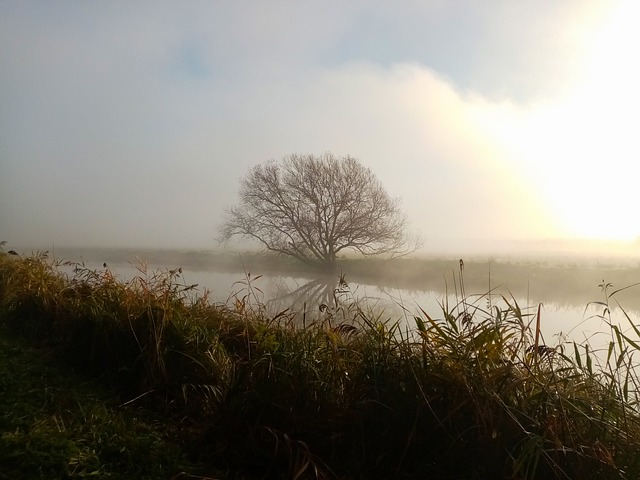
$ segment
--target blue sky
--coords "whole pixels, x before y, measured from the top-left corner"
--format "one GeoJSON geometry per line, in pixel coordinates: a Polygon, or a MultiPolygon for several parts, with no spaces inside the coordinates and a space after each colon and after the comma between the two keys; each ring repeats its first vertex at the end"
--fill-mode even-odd
{"type": "Polygon", "coordinates": [[[411,1],[295,2],[275,1],[97,2],[0,2],[0,234],[11,244],[42,248],[83,245],[212,248],[224,209],[234,204],[239,180],[251,165],[293,153],[324,153],[355,156],[374,171],[393,196],[399,196],[414,229],[424,232],[427,249],[445,244],[497,240],[532,240],[562,237],[629,239],[640,234],[635,215],[636,206],[638,73],[630,59],[637,44],[638,9],[632,1],[411,1]]]}

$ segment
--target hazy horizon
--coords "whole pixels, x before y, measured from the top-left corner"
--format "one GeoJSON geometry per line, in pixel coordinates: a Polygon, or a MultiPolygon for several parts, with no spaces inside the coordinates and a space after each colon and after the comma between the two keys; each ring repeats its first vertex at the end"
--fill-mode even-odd
{"type": "MultiPolygon", "coordinates": [[[[469,260],[500,259],[510,261],[578,262],[584,265],[588,265],[594,262],[603,262],[610,265],[624,265],[635,268],[640,255],[640,241],[621,241],[585,239],[551,239],[520,241],[488,240],[471,242],[465,239],[440,243],[427,240],[421,248],[409,254],[408,258],[423,259],[456,259],[463,258],[469,260]]],[[[227,245],[214,242],[200,246],[184,246],[120,245],[108,245],[50,244],[33,242],[25,244],[9,244],[4,246],[5,251],[11,249],[25,255],[47,251],[55,258],[60,259],[59,252],[64,252],[63,259],[70,252],[94,251],[97,255],[104,251],[119,251],[137,256],[146,252],[164,251],[169,252],[206,252],[215,254],[238,255],[261,253],[274,255],[256,245],[240,242],[227,245]]],[[[360,255],[356,252],[346,252],[339,258],[356,258],[360,255]]],[[[121,261],[133,261],[134,257],[126,257],[121,261]]],[[[381,258],[390,258],[388,254],[381,258]]]]}
{"type": "Polygon", "coordinates": [[[636,218],[639,147],[635,130],[640,72],[633,59],[640,37],[636,24],[640,8],[631,1],[514,2],[509,0],[433,2],[414,2],[218,2],[0,2],[0,239],[24,248],[81,247],[218,248],[215,239],[225,209],[236,203],[240,178],[257,163],[295,153],[352,155],[373,171],[392,196],[400,197],[412,230],[423,232],[426,252],[543,248],[596,248],[604,254],[639,250],[640,226],[636,218]]]}

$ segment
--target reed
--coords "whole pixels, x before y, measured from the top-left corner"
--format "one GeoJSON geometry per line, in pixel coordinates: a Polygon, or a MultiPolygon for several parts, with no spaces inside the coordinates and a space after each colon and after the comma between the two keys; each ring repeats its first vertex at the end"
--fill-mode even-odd
{"type": "Polygon", "coordinates": [[[611,337],[607,352],[594,351],[588,343],[548,345],[540,335],[541,312],[520,307],[513,299],[489,293],[475,297],[465,292],[462,263],[454,282],[458,299],[455,305],[443,304],[440,312],[418,311],[411,326],[372,312],[349,297],[347,282],[339,282],[341,301],[301,320],[288,310],[269,318],[261,307],[255,280],[248,275],[227,306],[215,305],[183,280],[180,269],[150,272],[142,262],[134,279],[122,282],[107,268],[92,271],[81,265],[65,265],[48,259],[43,253],[19,258],[1,251],[0,256],[0,310],[3,324],[35,341],[44,342],[57,350],[66,364],[97,377],[121,393],[122,405],[143,407],[163,414],[187,440],[195,460],[262,478],[324,478],[631,479],[640,477],[640,427],[638,377],[634,356],[640,348],[640,332],[631,317],[622,309],[624,324],[618,324],[610,314],[618,292],[603,285],[603,318],[610,325],[611,337]],[[60,273],[61,266],[72,274],[60,273]]]}

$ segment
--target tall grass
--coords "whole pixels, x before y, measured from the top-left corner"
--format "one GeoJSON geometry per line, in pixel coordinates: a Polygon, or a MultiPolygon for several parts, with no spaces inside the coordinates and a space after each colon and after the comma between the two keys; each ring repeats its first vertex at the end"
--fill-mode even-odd
{"type": "MultiPolygon", "coordinates": [[[[605,288],[604,317],[612,327],[608,352],[596,352],[587,344],[547,345],[540,334],[540,311],[531,313],[509,298],[469,297],[464,290],[462,267],[456,282],[457,304],[443,304],[440,312],[418,312],[411,328],[370,312],[356,302],[336,302],[333,306],[306,316],[304,324],[287,310],[271,317],[257,304],[250,276],[228,306],[215,305],[184,282],[180,269],[151,272],[141,263],[139,276],[120,282],[108,268],[94,271],[77,264],[71,277],[60,272],[61,265],[42,254],[20,257],[0,252],[0,310],[3,323],[34,340],[50,343],[72,367],[99,377],[121,393],[124,405],[141,405],[161,411],[188,436],[194,457],[264,478],[597,479],[640,479],[640,427],[638,377],[633,355],[640,349],[640,334],[631,317],[624,312],[625,325],[616,324],[610,315],[616,292],[605,288]]],[[[340,295],[349,287],[340,281],[340,295]]]]}

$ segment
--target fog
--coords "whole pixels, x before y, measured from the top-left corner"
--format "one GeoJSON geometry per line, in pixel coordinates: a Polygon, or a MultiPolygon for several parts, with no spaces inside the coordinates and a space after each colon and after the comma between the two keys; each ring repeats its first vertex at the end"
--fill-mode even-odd
{"type": "Polygon", "coordinates": [[[419,2],[225,2],[0,2],[0,239],[17,248],[82,247],[217,248],[215,239],[224,209],[235,204],[239,179],[254,164],[293,153],[352,155],[373,170],[392,196],[400,197],[412,229],[425,235],[424,253],[462,254],[496,252],[598,252],[605,255],[634,254],[638,234],[636,181],[638,150],[634,120],[640,105],[635,49],[640,39],[632,21],[638,12],[634,2],[565,1],[561,2],[447,1],[419,2]]]}

